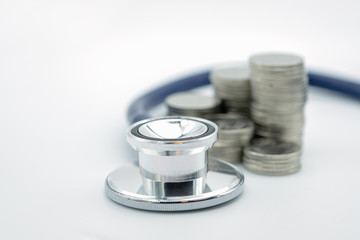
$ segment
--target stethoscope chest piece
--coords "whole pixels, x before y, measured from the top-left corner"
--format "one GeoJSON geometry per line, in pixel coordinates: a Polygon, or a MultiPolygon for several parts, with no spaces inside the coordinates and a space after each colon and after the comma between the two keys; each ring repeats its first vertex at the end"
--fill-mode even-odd
{"type": "Polygon", "coordinates": [[[217,140],[217,125],[204,119],[188,117],[161,117],[138,122],[130,126],[127,135],[127,140],[132,147],[139,152],[139,165],[127,164],[115,170],[107,177],[105,187],[107,196],[114,201],[123,205],[144,210],[159,211],[185,211],[211,207],[228,201],[236,197],[243,191],[244,177],[241,171],[231,164],[218,160],[208,158],[208,151],[217,140]]]}

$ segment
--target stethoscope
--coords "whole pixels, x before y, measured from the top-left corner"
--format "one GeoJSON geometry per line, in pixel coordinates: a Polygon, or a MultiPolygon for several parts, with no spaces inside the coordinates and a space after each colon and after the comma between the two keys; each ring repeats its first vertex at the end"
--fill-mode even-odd
{"type": "MultiPolygon", "coordinates": [[[[163,103],[166,97],[177,92],[193,90],[210,84],[209,77],[210,71],[204,71],[177,79],[150,91],[136,98],[129,106],[127,113],[127,120],[131,124],[127,132],[127,139],[129,143],[139,154],[139,160],[137,165],[129,164],[123,166],[110,173],[106,180],[105,187],[107,196],[117,203],[134,208],[153,211],[182,211],[193,210],[215,206],[235,198],[242,193],[244,186],[244,176],[241,170],[233,165],[217,159],[208,160],[207,151],[216,140],[217,126],[213,123],[204,119],[189,117],[155,117],[151,116],[151,110],[163,103]]],[[[309,71],[308,76],[310,85],[326,89],[347,95],[360,100],[360,83],[341,78],[309,71]]]]}

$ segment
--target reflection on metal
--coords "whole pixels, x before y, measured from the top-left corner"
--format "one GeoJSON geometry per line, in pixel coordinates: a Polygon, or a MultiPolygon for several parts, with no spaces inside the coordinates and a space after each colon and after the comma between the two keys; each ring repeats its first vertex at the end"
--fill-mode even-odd
{"type": "Polygon", "coordinates": [[[129,207],[146,210],[157,211],[184,211],[200,209],[218,205],[228,201],[238,196],[243,191],[244,185],[244,177],[242,173],[239,169],[232,165],[223,161],[210,159],[208,166],[208,171],[205,188],[202,194],[163,197],[158,197],[147,194],[143,186],[143,182],[137,166],[130,164],[122,166],[111,173],[106,180],[106,195],[111,199],[116,202],[129,207]]]}
{"type": "Polygon", "coordinates": [[[244,179],[243,174],[235,167],[222,161],[212,160],[209,164],[208,151],[216,141],[218,128],[214,123],[204,119],[189,117],[161,117],[138,122],[130,126],[127,135],[128,142],[139,154],[139,168],[131,165],[121,167],[109,175],[106,182],[106,192],[108,197],[121,204],[136,208],[159,211],[182,211],[210,207],[232,199],[242,192],[244,179]]]}

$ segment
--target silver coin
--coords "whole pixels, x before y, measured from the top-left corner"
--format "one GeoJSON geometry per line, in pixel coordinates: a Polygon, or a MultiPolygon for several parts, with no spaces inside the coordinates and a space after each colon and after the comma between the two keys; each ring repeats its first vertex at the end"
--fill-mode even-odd
{"type": "Polygon", "coordinates": [[[301,169],[301,165],[300,164],[297,166],[296,167],[284,170],[272,170],[260,168],[258,166],[244,162],[243,164],[245,168],[251,171],[252,172],[264,175],[275,176],[279,176],[293,174],[297,172],[301,169]]]}
{"type": "Polygon", "coordinates": [[[291,128],[284,130],[285,129],[281,129],[281,131],[275,131],[277,130],[276,128],[269,130],[264,130],[256,129],[255,132],[256,135],[260,135],[260,136],[272,138],[276,139],[277,136],[278,138],[285,137],[289,137],[302,136],[303,132],[302,128],[298,127],[300,128],[291,128]]]}
{"type": "Polygon", "coordinates": [[[210,109],[203,109],[187,110],[173,109],[175,108],[168,107],[168,112],[171,113],[181,115],[185,115],[189,114],[190,115],[194,114],[198,115],[211,114],[219,112],[221,112],[221,107],[218,107],[210,109]]]}
{"type": "Polygon", "coordinates": [[[266,129],[256,128],[255,133],[258,135],[266,137],[271,137],[275,139],[276,139],[276,136],[280,137],[287,136],[302,136],[303,132],[303,128],[302,126],[294,127],[290,125],[285,128],[284,128],[281,126],[278,125],[276,126],[277,125],[270,127],[266,127],[269,129],[266,129]]]}
{"type": "Polygon", "coordinates": [[[300,170],[301,149],[300,145],[292,142],[281,142],[277,140],[271,139],[255,139],[249,146],[245,147],[244,151],[243,164],[247,169],[256,173],[267,175],[284,175],[296,172],[300,170]]]}
{"type": "Polygon", "coordinates": [[[246,66],[222,66],[224,67],[219,67],[212,70],[210,75],[210,79],[212,82],[221,84],[223,82],[228,84],[235,85],[241,84],[241,82],[246,82],[247,84],[250,78],[250,71],[248,67],[246,66]]]}
{"type": "Polygon", "coordinates": [[[257,87],[251,89],[251,93],[252,97],[253,95],[262,97],[267,97],[276,99],[278,98],[282,99],[295,98],[293,99],[306,98],[307,96],[308,91],[307,87],[306,87],[299,89],[293,89],[289,90],[277,88],[261,88],[257,87]]]}
{"type": "MultiPolygon", "coordinates": [[[[303,63],[296,66],[281,67],[269,66],[260,66],[253,62],[250,63],[251,71],[252,72],[262,72],[266,73],[283,74],[296,74],[302,72],[304,67],[303,63]]],[[[251,62],[251,59],[250,60],[251,62]]]]}
{"type": "Polygon", "coordinates": [[[306,82],[289,82],[269,81],[259,81],[256,79],[252,79],[250,89],[255,89],[259,91],[263,90],[264,91],[271,89],[272,90],[277,90],[286,92],[295,91],[305,91],[307,87],[308,83],[306,82]]]}
{"type": "Polygon", "coordinates": [[[295,91],[292,93],[293,92],[281,91],[283,92],[276,90],[278,91],[273,90],[263,91],[264,90],[253,89],[252,92],[252,96],[257,97],[268,99],[280,99],[284,101],[291,100],[296,101],[300,101],[307,100],[307,90],[305,91],[295,91]]]}
{"type": "Polygon", "coordinates": [[[258,68],[264,68],[266,69],[270,68],[271,70],[280,69],[289,69],[294,68],[296,69],[303,66],[303,62],[302,57],[293,54],[273,53],[267,53],[263,54],[253,55],[250,59],[250,65],[254,65],[258,68]]]}
{"type": "Polygon", "coordinates": [[[250,90],[246,91],[248,92],[235,91],[237,92],[225,91],[220,91],[222,90],[215,92],[215,95],[220,97],[223,100],[231,100],[243,102],[250,102],[251,96],[250,90]]]}
{"type": "Polygon", "coordinates": [[[285,112],[281,114],[279,114],[276,112],[271,111],[267,111],[259,109],[251,108],[250,111],[251,112],[253,116],[257,117],[276,118],[286,119],[288,120],[293,119],[297,119],[304,118],[304,112],[297,111],[291,112],[285,112]]]}
{"type": "Polygon", "coordinates": [[[243,101],[235,99],[224,99],[223,102],[229,106],[231,106],[241,108],[245,108],[246,106],[248,109],[251,102],[250,100],[245,100],[243,101]]]}
{"type": "Polygon", "coordinates": [[[304,110],[304,106],[299,106],[298,108],[290,109],[272,109],[268,107],[260,105],[258,106],[253,106],[257,103],[252,103],[251,105],[250,112],[257,112],[265,114],[268,116],[277,115],[283,115],[285,116],[291,114],[295,114],[293,115],[304,113],[303,108],[304,110]]]}
{"type": "Polygon", "coordinates": [[[291,142],[281,142],[274,139],[258,138],[260,139],[254,139],[249,146],[245,147],[244,151],[248,153],[249,154],[260,156],[269,157],[284,157],[288,156],[288,157],[295,154],[299,154],[301,151],[301,149],[299,145],[291,142]]]}
{"type": "Polygon", "coordinates": [[[280,105],[285,106],[292,105],[303,105],[306,103],[307,97],[305,96],[301,98],[293,98],[295,97],[289,98],[283,98],[279,96],[277,97],[272,97],[256,95],[254,94],[252,98],[254,99],[252,100],[265,105],[280,105]]]}
{"type": "Polygon", "coordinates": [[[289,157],[279,158],[265,158],[262,156],[255,156],[244,152],[244,161],[252,162],[255,164],[269,164],[290,165],[299,162],[301,157],[301,154],[296,155],[289,157]]]}
{"type": "Polygon", "coordinates": [[[261,169],[267,171],[271,171],[269,170],[276,171],[286,171],[289,169],[295,168],[299,166],[301,164],[299,161],[295,161],[291,163],[271,163],[256,161],[249,159],[248,159],[244,157],[243,159],[243,163],[248,165],[250,164],[257,167],[259,169],[261,169]]]}
{"type": "Polygon", "coordinates": [[[290,136],[283,135],[269,136],[261,135],[257,133],[255,133],[255,137],[268,138],[276,139],[277,141],[286,142],[292,142],[297,144],[302,147],[303,139],[302,135],[301,134],[290,136]]]}
{"type": "Polygon", "coordinates": [[[266,104],[262,102],[260,103],[256,101],[252,101],[251,105],[251,109],[255,110],[264,111],[271,111],[276,112],[279,114],[287,113],[292,112],[299,111],[303,111],[304,107],[304,104],[288,104],[284,103],[280,105],[279,103],[278,105],[272,104],[266,104]]]}
{"type": "MultiPolygon", "coordinates": [[[[296,124],[300,123],[303,124],[305,120],[305,116],[297,113],[296,115],[294,114],[293,116],[290,114],[277,115],[264,113],[259,111],[256,112],[252,110],[250,113],[252,118],[255,123],[259,122],[268,123],[271,125],[272,122],[275,126],[279,124],[276,123],[283,124],[296,124]]],[[[264,126],[265,128],[268,126],[264,126]]]]}
{"type": "Polygon", "coordinates": [[[301,133],[305,124],[305,120],[304,122],[296,123],[290,123],[286,125],[283,124],[285,123],[267,123],[267,125],[261,124],[256,123],[256,132],[262,131],[267,132],[279,133],[286,134],[297,133],[301,133]]]}
{"type": "Polygon", "coordinates": [[[252,117],[253,120],[257,127],[256,128],[256,132],[261,130],[265,131],[280,132],[289,133],[295,130],[297,131],[295,132],[302,132],[298,130],[301,130],[305,125],[305,120],[301,121],[301,120],[289,122],[285,121],[278,121],[270,119],[252,117]]]}
{"type": "Polygon", "coordinates": [[[273,163],[265,165],[264,163],[259,164],[250,160],[250,161],[244,158],[243,161],[244,165],[250,165],[259,170],[261,170],[267,172],[271,172],[269,171],[276,172],[285,172],[289,170],[290,169],[297,168],[302,164],[298,162],[290,164],[273,164],[273,163]]]}
{"type": "Polygon", "coordinates": [[[245,96],[246,96],[250,97],[251,95],[250,90],[250,86],[241,88],[237,87],[226,87],[222,86],[220,87],[215,87],[215,92],[219,94],[225,95],[226,94],[230,94],[230,97],[238,97],[238,95],[245,96]]]}
{"type": "MultiPolygon", "coordinates": [[[[253,92],[257,92],[265,94],[273,95],[284,94],[284,95],[289,94],[296,94],[300,95],[307,94],[308,92],[308,86],[306,85],[300,87],[294,88],[293,86],[291,87],[284,87],[284,85],[275,85],[271,84],[267,85],[262,84],[264,85],[256,84],[258,85],[253,85],[253,87],[251,89],[251,95],[253,92]]],[[[257,83],[252,83],[255,84],[257,83]]]]}
{"type": "Polygon", "coordinates": [[[215,113],[221,110],[221,100],[211,96],[203,96],[196,93],[190,92],[179,92],[170,95],[166,98],[165,102],[168,107],[170,113],[177,113],[181,115],[189,113],[215,113]]]}
{"type": "Polygon", "coordinates": [[[285,83],[290,81],[293,82],[301,82],[306,81],[307,75],[304,71],[302,71],[298,73],[294,73],[284,72],[287,74],[278,73],[280,72],[273,73],[269,73],[262,71],[252,71],[251,75],[251,79],[256,79],[259,81],[274,81],[285,82],[285,83]]]}
{"type": "Polygon", "coordinates": [[[276,76],[281,76],[279,77],[286,76],[297,76],[306,75],[306,72],[303,66],[290,69],[289,68],[283,69],[277,69],[273,70],[270,68],[266,69],[262,68],[258,68],[255,64],[252,64],[251,67],[251,76],[255,75],[254,74],[258,75],[269,76],[269,77],[276,76]]]}

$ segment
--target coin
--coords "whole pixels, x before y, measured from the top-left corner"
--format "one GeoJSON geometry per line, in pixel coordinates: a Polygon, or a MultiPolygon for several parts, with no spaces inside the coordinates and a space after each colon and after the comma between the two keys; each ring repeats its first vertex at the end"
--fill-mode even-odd
{"type": "Polygon", "coordinates": [[[165,100],[168,109],[168,115],[180,115],[200,117],[205,114],[209,114],[218,113],[222,111],[221,100],[215,97],[211,96],[205,96],[192,92],[180,92],[169,95],[165,100]]]}
{"type": "Polygon", "coordinates": [[[303,61],[301,57],[293,54],[281,53],[268,53],[266,54],[261,54],[253,55],[250,59],[250,64],[255,66],[253,67],[257,68],[262,69],[269,69],[270,71],[274,71],[286,69],[288,70],[290,69],[297,70],[302,68],[303,66],[303,61]]]}
{"type": "Polygon", "coordinates": [[[246,168],[257,173],[268,175],[284,175],[296,172],[300,170],[301,148],[299,144],[292,142],[288,142],[280,141],[275,139],[267,138],[260,138],[252,140],[250,144],[244,148],[244,152],[243,163],[246,168]]]}

